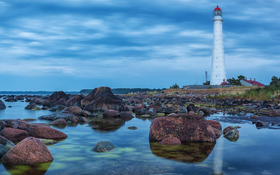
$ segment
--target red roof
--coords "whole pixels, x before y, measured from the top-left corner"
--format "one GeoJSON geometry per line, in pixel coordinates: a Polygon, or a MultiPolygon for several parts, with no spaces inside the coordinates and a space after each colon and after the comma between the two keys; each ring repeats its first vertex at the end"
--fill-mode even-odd
{"type": "Polygon", "coordinates": [[[214,11],[217,10],[221,10],[218,6],[217,4],[217,6],[214,10],[214,11]]]}
{"type": "Polygon", "coordinates": [[[258,86],[264,86],[264,84],[262,84],[256,81],[243,79],[245,81],[253,85],[258,86]]]}
{"type": "Polygon", "coordinates": [[[227,85],[228,84],[225,80],[224,78],[223,81],[221,84],[222,85],[227,85]]]}

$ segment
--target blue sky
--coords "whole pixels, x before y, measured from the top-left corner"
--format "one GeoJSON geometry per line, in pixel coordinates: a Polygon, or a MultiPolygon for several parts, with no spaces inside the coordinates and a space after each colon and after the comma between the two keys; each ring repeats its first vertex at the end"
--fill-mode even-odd
{"type": "Polygon", "coordinates": [[[212,0],[111,0],[46,0],[42,1],[34,0],[12,0],[6,1],[0,0],[0,79],[0,90],[62,90],[66,91],[107,86],[114,88],[147,88],[167,88],[176,83],[180,85],[201,84],[205,81],[205,71],[208,71],[208,80],[210,79],[213,36],[212,12],[217,4],[222,8],[224,21],[223,25],[226,68],[227,78],[243,75],[249,78],[254,78],[264,84],[269,84],[272,76],[280,77],[280,11],[280,0],[247,0],[245,4],[243,0],[228,1],[212,0]]]}

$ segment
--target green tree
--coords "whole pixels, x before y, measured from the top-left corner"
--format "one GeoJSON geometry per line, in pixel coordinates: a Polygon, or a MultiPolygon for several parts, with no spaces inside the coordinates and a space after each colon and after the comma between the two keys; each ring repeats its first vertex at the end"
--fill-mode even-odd
{"type": "Polygon", "coordinates": [[[231,79],[227,79],[228,84],[233,85],[241,85],[241,82],[240,81],[246,78],[245,76],[241,75],[239,75],[236,80],[233,76],[231,79]]]}
{"type": "Polygon", "coordinates": [[[179,85],[176,83],[174,85],[170,86],[170,89],[180,89],[179,85]]]}
{"type": "Polygon", "coordinates": [[[204,85],[210,85],[210,81],[207,81],[202,84],[204,85]]]}
{"type": "Polygon", "coordinates": [[[275,76],[274,75],[271,79],[270,85],[275,85],[279,84],[280,80],[280,78],[278,78],[275,76]]]}

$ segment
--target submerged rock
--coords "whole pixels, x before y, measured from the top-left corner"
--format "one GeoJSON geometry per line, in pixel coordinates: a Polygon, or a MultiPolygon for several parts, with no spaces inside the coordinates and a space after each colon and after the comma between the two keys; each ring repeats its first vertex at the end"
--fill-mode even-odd
{"type": "Polygon", "coordinates": [[[201,116],[197,115],[183,114],[173,114],[175,115],[170,115],[166,117],[160,117],[153,120],[150,126],[150,128],[149,139],[153,141],[161,141],[166,138],[171,137],[177,137],[182,142],[215,142],[216,140],[215,132],[208,122],[201,116]]]}
{"type": "Polygon", "coordinates": [[[227,127],[223,130],[224,137],[231,141],[235,141],[234,142],[238,140],[239,138],[239,132],[237,128],[238,127],[229,126],[227,127]]]}
{"type": "Polygon", "coordinates": [[[153,154],[159,157],[176,161],[183,162],[192,163],[196,163],[203,162],[210,154],[214,148],[216,143],[212,142],[193,142],[183,143],[180,145],[162,145],[157,142],[150,142],[150,148],[153,154]]]}
{"type": "Polygon", "coordinates": [[[102,142],[98,142],[93,149],[93,151],[98,152],[106,152],[111,151],[115,149],[115,147],[112,143],[105,141],[100,141],[102,142]]]}
{"type": "Polygon", "coordinates": [[[4,163],[17,164],[32,164],[53,161],[53,157],[47,147],[39,139],[32,137],[28,137],[20,142],[8,152],[6,154],[2,159],[3,164],[4,163]]]}

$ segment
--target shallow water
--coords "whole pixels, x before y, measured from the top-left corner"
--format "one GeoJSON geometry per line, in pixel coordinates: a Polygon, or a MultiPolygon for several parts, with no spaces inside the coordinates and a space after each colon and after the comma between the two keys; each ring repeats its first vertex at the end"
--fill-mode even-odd
{"type": "MultiPolygon", "coordinates": [[[[238,130],[240,135],[238,142],[232,142],[222,137],[218,139],[216,144],[187,144],[179,146],[161,146],[155,143],[149,143],[149,129],[151,120],[147,120],[135,118],[131,120],[114,124],[113,128],[96,129],[94,125],[99,123],[73,126],[68,126],[64,128],[55,128],[67,134],[68,138],[54,145],[48,147],[54,158],[53,162],[30,166],[22,165],[14,166],[0,165],[0,174],[27,174],[66,175],[73,174],[77,175],[96,174],[196,174],[210,174],[214,173],[233,174],[278,174],[280,170],[279,164],[280,150],[279,146],[280,138],[279,130],[267,129],[258,129],[248,121],[241,122],[238,124],[232,123],[228,120],[223,120],[228,116],[220,114],[208,117],[206,118],[220,120],[223,128],[230,125],[242,127],[238,130]],[[107,153],[96,153],[91,150],[99,141],[108,141],[114,144],[116,148],[115,150],[107,153]],[[129,130],[128,126],[136,126],[137,130],[129,130]]],[[[36,119],[42,115],[50,114],[50,111],[31,111],[23,109],[29,103],[23,102],[7,102],[5,106],[13,106],[4,110],[0,110],[0,119],[28,118],[32,118],[36,119]]],[[[49,122],[44,120],[38,120],[34,122],[49,122]]]]}

